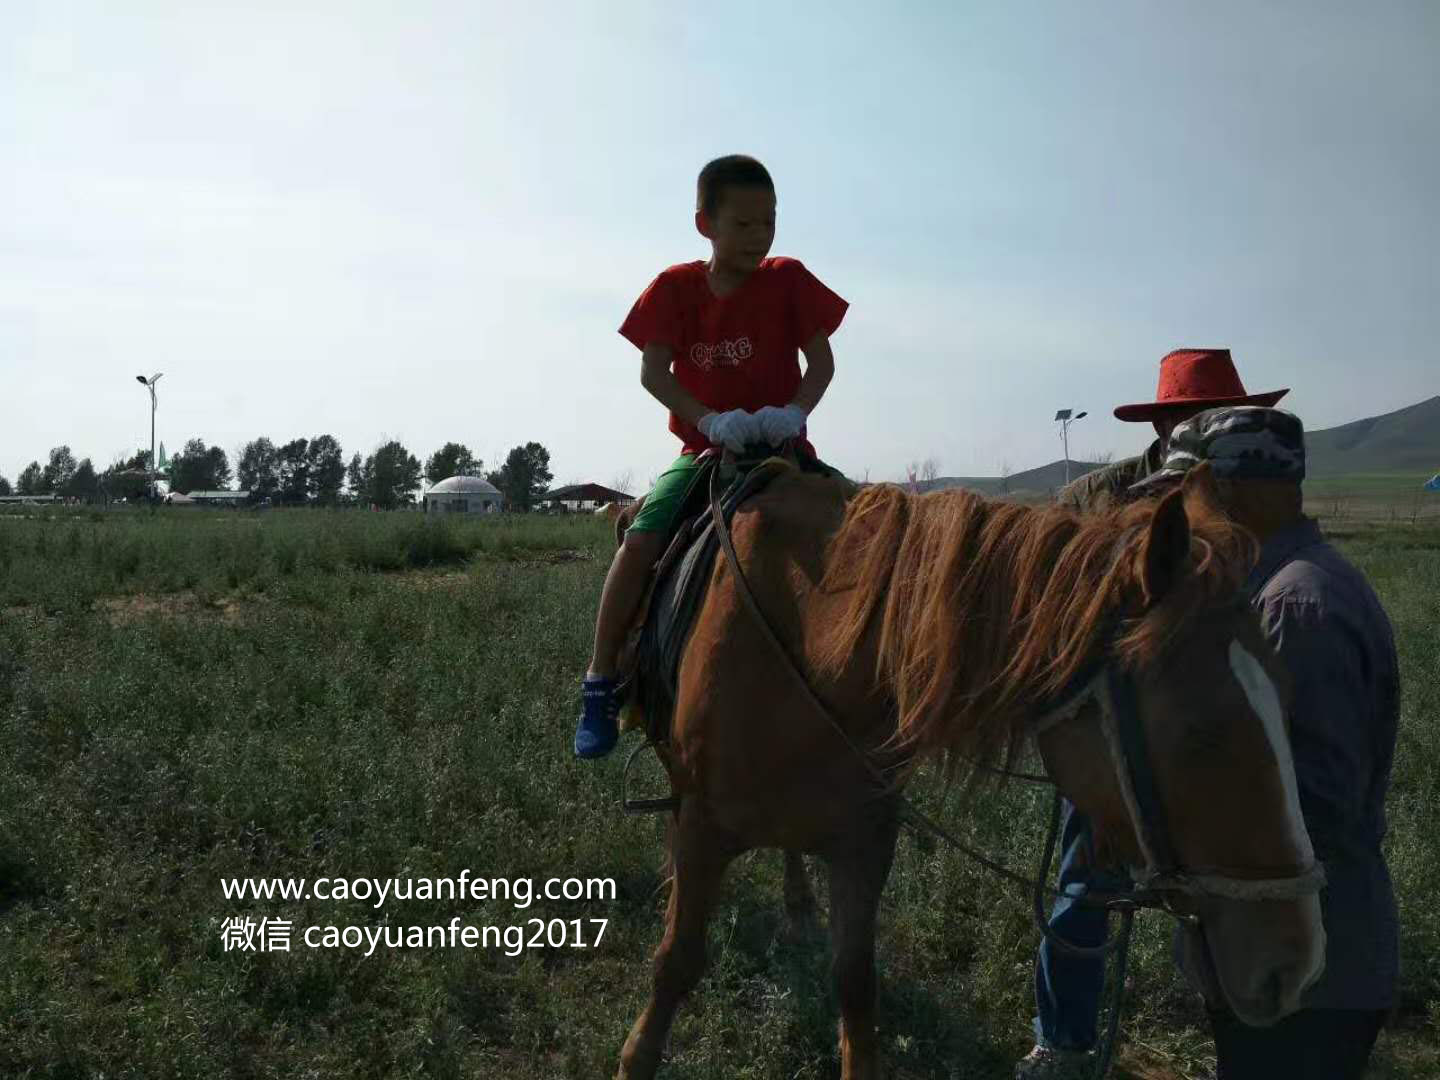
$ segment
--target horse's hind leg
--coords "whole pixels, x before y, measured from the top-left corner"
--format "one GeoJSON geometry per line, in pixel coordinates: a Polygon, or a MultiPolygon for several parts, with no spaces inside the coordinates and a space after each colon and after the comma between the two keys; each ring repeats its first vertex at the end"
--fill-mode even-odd
{"type": "Polygon", "coordinates": [[[784,906],[788,932],[794,935],[802,935],[814,925],[817,907],[809,876],[801,852],[786,849],[784,853],[784,906]]]}
{"type": "Polygon", "coordinates": [[[723,836],[703,822],[696,813],[686,814],[690,807],[684,806],[673,834],[672,849],[673,878],[666,917],[666,930],[655,955],[652,1000],[636,1021],[622,1050],[617,1080],[649,1080],[655,1075],[678,1004],[699,980],[704,970],[706,926],[725,870],[735,853],[723,836]]]}
{"type": "Polygon", "coordinates": [[[892,818],[874,824],[868,834],[851,849],[830,858],[830,920],[834,975],[841,1013],[840,1035],[841,1080],[876,1080],[881,1075],[875,1021],[876,980],[874,954],[876,911],[893,859],[899,824],[892,818]]]}

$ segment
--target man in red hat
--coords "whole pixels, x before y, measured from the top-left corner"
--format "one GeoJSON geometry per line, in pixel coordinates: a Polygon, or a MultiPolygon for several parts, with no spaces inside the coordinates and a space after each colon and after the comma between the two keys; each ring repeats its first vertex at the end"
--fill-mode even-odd
{"type": "Polygon", "coordinates": [[[1152,421],[1158,437],[1140,456],[1119,461],[1084,475],[1062,489],[1057,498],[1062,505],[1083,512],[1102,509],[1133,497],[1125,494],[1131,486],[1161,468],[1169,435],[1175,425],[1209,408],[1225,405],[1253,405],[1272,407],[1287,393],[1288,389],[1249,395],[1239,377],[1228,349],[1178,349],[1162,357],[1156,399],[1152,402],[1118,406],[1113,411],[1117,419],[1135,422],[1152,421]]]}
{"type": "MultiPolygon", "coordinates": [[[[1143,454],[1108,465],[1075,480],[1059,492],[1059,504],[1081,512],[1096,512],[1139,497],[1130,487],[1163,468],[1169,436],[1178,424],[1208,409],[1224,405],[1274,406],[1289,389],[1249,395],[1239,377],[1228,349],[1178,349],[1161,358],[1158,390],[1154,402],[1118,406],[1113,415],[1124,421],[1151,421],[1158,436],[1143,454]]],[[[1016,1067],[1017,1080],[1057,1080],[1091,1076],[1104,971],[1104,963],[1065,954],[1045,940],[1040,946],[1034,974],[1036,1005],[1034,1049],[1016,1067]]],[[[1050,925],[1060,937],[1077,945],[1098,946],[1107,936],[1106,913],[1078,901],[1089,888],[1123,891],[1130,884],[1108,874],[1095,863],[1089,821],[1067,801],[1063,805],[1059,897],[1051,910],[1050,925]]]]}

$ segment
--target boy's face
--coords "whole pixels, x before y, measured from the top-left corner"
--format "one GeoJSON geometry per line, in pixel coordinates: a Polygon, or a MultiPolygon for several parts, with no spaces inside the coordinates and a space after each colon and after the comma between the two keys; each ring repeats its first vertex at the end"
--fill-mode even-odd
{"type": "Polygon", "coordinates": [[[755,187],[729,187],[722,192],[719,204],[713,217],[698,211],[695,222],[701,234],[711,239],[716,265],[735,272],[749,272],[755,270],[768,253],[774,240],[776,217],[776,197],[773,191],[755,187]]]}

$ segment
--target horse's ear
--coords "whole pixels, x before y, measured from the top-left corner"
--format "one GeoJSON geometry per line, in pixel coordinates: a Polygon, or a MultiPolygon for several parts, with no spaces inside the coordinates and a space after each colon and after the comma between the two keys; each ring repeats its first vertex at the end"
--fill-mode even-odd
{"type": "Polygon", "coordinates": [[[1173,587],[1179,579],[1189,556],[1191,535],[1182,489],[1175,489],[1161,499],[1154,511],[1140,555],[1142,580],[1146,607],[1151,606],[1161,600],[1173,587]]]}
{"type": "Polygon", "coordinates": [[[1187,471],[1181,486],[1183,493],[1188,517],[1192,520],[1200,520],[1207,517],[1225,517],[1225,512],[1210,462],[1201,462],[1187,471]]]}

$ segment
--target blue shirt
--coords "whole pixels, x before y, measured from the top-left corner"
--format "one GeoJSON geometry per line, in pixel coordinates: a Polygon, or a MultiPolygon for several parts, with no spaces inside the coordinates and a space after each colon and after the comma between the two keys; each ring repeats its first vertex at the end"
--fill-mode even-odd
{"type": "Polygon", "coordinates": [[[1385,802],[1396,741],[1399,710],[1398,666],[1390,622],[1365,576],[1326,541],[1313,519],[1306,518],[1266,541],[1247,587],[1266,634],[1292,676],[1294,694],[1289,715],[1291,741],[1302,811],[1317,857],[1326,865],[1327,885],[1320,897],[1327,942],[1325,973],[1303,998],[1305,1008],[1387,1009],[1395,1002],[1398,973],[1398,913],[1382,845],[1386,831],[1385,802]]]}

